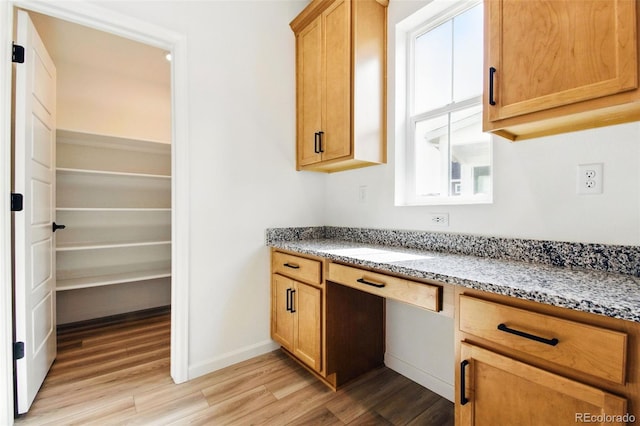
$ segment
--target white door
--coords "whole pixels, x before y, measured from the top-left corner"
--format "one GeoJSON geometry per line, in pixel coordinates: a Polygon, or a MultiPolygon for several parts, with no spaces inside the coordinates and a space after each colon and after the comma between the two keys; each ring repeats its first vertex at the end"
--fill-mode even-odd
{"type": "Polygon", "coordinates": [[[16,361],[17,395],[18,413],[27,412],[37,393],[56,355],[55,286],[55,247],[52,226],[55,216],[55,127],[56,69],[26,11],[17,11],[17,43],[25,48],[25,59],[23,64],[15,64],[16,86],[15,102],[14,175],[14,191],[24,195],[24,211],[14,213],[15,241],[15,325],[16,341],[24,343],[24,357],[16,361]]]}

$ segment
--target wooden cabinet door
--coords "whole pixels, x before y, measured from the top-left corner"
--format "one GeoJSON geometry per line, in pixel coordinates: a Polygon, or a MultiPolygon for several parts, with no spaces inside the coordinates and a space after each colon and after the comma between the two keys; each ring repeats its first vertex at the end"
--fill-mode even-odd
{"type": "Polygon", "coordinates": [[[296,288],[294,300],[295,321],[294,354],[302,361],[318,372],[321,368],[321,321],[322,317],[321,306],[321,290],[317,288],[300,283],[296,283],[296,288]]]}
{"type": "Polygon", "coordinates": [[[350,155],[352,147],[351,126],[351,45],[350,1],[341,0],[336,2],[323,13],[324,49],[323,53],[325,74],[323,84],[323,132],[322,139],[323,161],[330,160],[350,155]]]}
{"type": "Polygon", "coordinates": [[[461,345],[461,361],[467,365],[461,364],[459,373],[457,405],[459,409],[456,424],[465,425],[545,425],[549,426],[581,423],[588,416],[591,423],[600,416],[610,424],[624,424],[615,422],[615,415],[624,416],[627,403],[625,399],[601,390],[566,378],[464,342],[461,345]],[[462,400],[463,395],[469,400],[465,404],[462,400]]]}
{"type": "Polygon", "coordinates": [[[280,275],[274,274],[272,280],[272,292],[271,299],[272,307],[271,330],[272,338],[288,350],[292,351],[294,346],[294,317],[290,311],[290,294],[294,289],[295,286],[293,281],[280,275]]]}
{"type": "Polygon", "coordinates": [[[618,93],[636,88],[638,84],[636,22],[636,0],[585,0],[579,1],[557,0],[490,0],[485,2],[486,23],[485,58],[485,120],[490,122],[618,93]],[[490,89],[490,67],[495,68],[492,96],[490,89]],[[495,105],[489,105],[489,96],[495,97],[495,105]]]}
{"type": "Polygon", "coordinates": [[[297,117],[297,145],[298,165],[301,166],[315,163],[321,161],[321,155],[316,140],[316,133],[321,130],[322,122],[321,118],[322,108],[322,80],[323,76],[322,69],[322,16],[318,16],[315,20],[306,27],[297,37],[297,117]]]}

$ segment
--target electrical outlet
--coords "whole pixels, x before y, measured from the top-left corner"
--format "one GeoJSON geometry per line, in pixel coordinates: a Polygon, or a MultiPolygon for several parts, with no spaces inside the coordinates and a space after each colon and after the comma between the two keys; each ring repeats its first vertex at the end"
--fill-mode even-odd
{"type": "Polygon", "coordinates": [[[595,163],[593,164],[582,164],[577,166],[577,194],[601,194],[603,191],[603,163],[595,163]]]}
{"type": "Polygon", "coordinates": [[[434,225],[442,227],[448,227],[449,225],[449,214],[447,213],[431,213],[430,215],[431,219],[431,223],[434,225]]]}

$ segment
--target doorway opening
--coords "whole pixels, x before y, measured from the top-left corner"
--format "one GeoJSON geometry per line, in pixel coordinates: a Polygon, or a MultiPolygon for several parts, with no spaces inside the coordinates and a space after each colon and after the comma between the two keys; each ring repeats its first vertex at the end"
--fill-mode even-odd
{"type": "MultiPolygon", "coordinates": [[[[118,242],[122,247],[114,247],[112,239],[117,233],[106,231],[107,241],[73,241],[75,237],[67,240],[61,248],[63,269],[70,272],[63,280],[72,280],[81,275],[82,265],[89,264],[92,257],[90,251],[102,250],[113,251],[108,256],[93,256],[94,260],[108,258],[130,258],[121,252],[134,252],[136,256],[145,258],[147,263],[161,263],[157,269],[147,268],[147,272],[154,270],[160,271],[155,275],[139,276],[133,280],[148,282],[162,280],[171,275],[173,279],[168,291],[171,308],[171,377],[178,383],[186,380],[187,348],[185,344],[187,326],[185,305],[188,287],[186,264],[187,254],[184,248],[188,236],[184,230],[188,228],[188,222],[180,215],[181,220],[174,220],[178,216],[175,208],[170,208],[179,204],[178,200],[188,199],[188,180],[182,177],[179,185],[169,177],[169,186],[162,172],[147,172],[120,170],[95,170],[96,165],[85,168],[68,164],[63,168],[61,180],[68,183],[67,193],[93,193],[87,186],[88,181],[103,187],[110,178],[125,181],[125,187],[141,177],[133,175],[143,175],[145,193],[170,193],[170,205],[154,206],[115,207],[120,210],[106,212],[117,216],[120,212],[128,218],[113,219],[125,227],[137,228],[135,215],[145,209],[153,209],[153,219],[142,220],[145,224],[152,223],[146,228],[166,228],[166,216],[170,217],[169,244],[166,239],[167,231],[160,237],[152,237],[150,242],[146,235],[141,241],[118,242]],[[180,287],[175,284],[178,276],[182,278],[180,287]]],[[[72,21],[86,23],[94,29],[117,33],[122,35],[135,34],[134,39],[147,38],[154,41],[154,45],[161,45],[176,58],[184,58],[184,39],[180,36],[126,19],[108,13],[104,15],[90,7],[86,9],[81,5],[66,6],[42,4],[34,7],[46,10],[30,10],[29,13],[40,12],[49,17],[68,18],[72,21]]],[[[172,104],[170,116],[167,120],[171,127],[169,140],[173,142],[169,152],[169,176],[176,176],[187,171],[185,113],[185,97],[179,94],[177,87],[186,88],[184,66],[178,67],[173,63],[173,83],[169,91],[172,104]]],[[[85,128],[81,131],[65,129],[58,137],[65,145],[64,149],[74,153],[65,158],[84,158],[88,145],[78,140],[93,136],[109,137],[109,141],[101,140],[101,150],[114,150],[114,146],[122,145],[124,139],[138,139],[95,133],[85,128]]],[[[96,210],[104,207],[89,207],[80,205],[73,207],[61,207],[70,220],[75,215],[74,220],[85,224],[85,228],[93,229],[101,222],[95,218],[78,218],[84,215],[96,215],[96,210]]],[[[95,282],[82,288],[69,288],[63,291],[96,289],[117,283],[95,282]]],[[[136,150],[149,153],[149,143],[159,145],[156,138],[155,142],[144,141],[136,150]]],[[[126,274],[133,272],[126,267],[114,275],[126,274]]],[[[98,154],[97,158],[102,162],[109,156],[98,154]]],[[[76,311],[77,319],[88,313],[76,311]]],[[[73,322],[74,317],[70,316],[63,320],[73,322]]],[[[77,299],[68,304],[78,306],[77,299]]],[[[98,262],[93,268],[104,267],[98,262]]],[[[95,240],[97,233],[87,238],[95,240]]],[[[104,211],[96,216],[103,218],[104,211]]],[[[100,197],[94,197],[93,201],[99,201],[100,197]]],[[[101,315],[110,314],[104,310],[101,315]]],[[[108,191],[115,194],[119,191],[108,191]]],[[[79,111],[74,117],[80,116],[79,111]]],[[[163,53],[162,60],[166,61],[163,53]]]]}
{"type": "Polygon", "coordinates": [[[57,69],[56,172],[56,224],[66,227],[56,231],[57,325],[63,325],[171,305],[171,91],[170,66],[164,50],[31,11],[30,16],[57,69]]]}

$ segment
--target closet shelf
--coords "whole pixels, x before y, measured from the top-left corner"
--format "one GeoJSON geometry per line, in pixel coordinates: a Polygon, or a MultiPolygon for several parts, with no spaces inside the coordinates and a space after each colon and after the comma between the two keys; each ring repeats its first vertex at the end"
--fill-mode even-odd
{"type": "Polygon", "coordinates": [[[123,172],[110,171],[98,170],[80,169],[70,168],[57,168],[56,170],[58,174],[79,175],[106,176],[117,177],[130,177],[139,178],[162,179],[170,180],[172,176],[168,175],[148,174],[143,173],[123,172]]]}
{"type": "Polygon", "coordinates": [[[99,275],[84,276],[69,278],[57,278],[56,291],[62,291],[111,285],[142,281],[154,279],[171,277],[171,268],[168,266],[151,269],[128,271],[111,273],[99,275]]]}
{"type": "Polygon", "coordinates": [[[96,250],[104,249],[121,248],[140,247],[166,245],[170,245],[172,241],[129,241],[127,242],[99,243],[100,242],[88,243],[57,243],[56,252],[67,251],[96,250]]]}
{"type": "Polygon", "coordinates": [[[56,240],[56,289],[60,291],[125,284],[157,279],[164,289],[171,276],[171,215],[172,209],[171,146],[167,144],[57,130],[56,184],[56,221],[66,226],[66,231],[58,233],[56,240]]]}
{"type": "Polygon", "coordinates": [[[160,212],[165,211],[170,212],[172,208],[144,207],[57,207],[55,211],[86,212],[149,212],[156,211],[160,212]]]}

